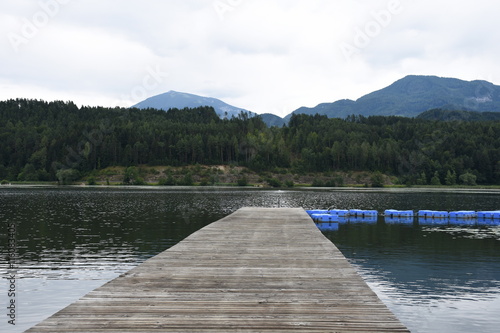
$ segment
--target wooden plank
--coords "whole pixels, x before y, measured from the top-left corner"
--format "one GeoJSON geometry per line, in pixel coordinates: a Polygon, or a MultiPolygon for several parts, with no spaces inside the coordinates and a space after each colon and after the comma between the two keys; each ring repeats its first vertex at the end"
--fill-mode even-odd
{"type": "Polygon", "coordinates": [[[236,212],[200,230],[174,246],[92,292],[26,332],[235,332],[408,332],[363,280],[340,252],[316,227],[303,209],[242,208],[236,212]]]}

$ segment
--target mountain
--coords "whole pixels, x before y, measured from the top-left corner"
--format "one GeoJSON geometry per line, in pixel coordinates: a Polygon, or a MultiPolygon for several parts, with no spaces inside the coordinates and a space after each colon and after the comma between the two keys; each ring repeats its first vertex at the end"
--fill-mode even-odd
{"type": "MultiPolygon", "coordinates": [[[[364,96],[355,101],[346,99],[330,103],[323,103],[312,108],[302,107],[283,118],[270,114],[262,114],[261,117],[268,126],[280,126],[287,124],[293,114],[317,114],[326,115],[331,118],[344,118],[350,115],[359,115],[368,116],[375,115],[388,116],[392,115],[410,117],[416,117],[423,112],[434,109],[459,111],[494,112],[500,112],[500,87],[489,82],[480,80],[466,81],[453,78],[445,78],[434,76],[425,76],[409,75],[395,82],[387,87],[364,96]]],[[[212,106],[221,118],[236,116],[241,112],[246,112],[251,116],[257,116],[252,112],[232,106],[218,99],[173,91],[149,98],[135,105],[138,108],[153,108],[167,110],[171,108],[183,109],[204,106],[212,106]]],[[[426,115],[430,117],[443,117],[447,120],[451,117],[471,117],[476,120],[477,115],[426,115]]]]}
{"type": "Polygon", "coordinates": [[[260,116],[261,118],[268,127],[276,126],[277,127],[281,127],[286,124],[285,120],[282,118],[276,115],[268,113],[264,113],[266,114],[260,114],[260,116]]]}
{"type": "Polygon", "coordinates": [[[187,108],[193,108],[203,106],[210,106],[214,108],[219,117],[224,118],[230,118],[233,116],[237,116],[242,112],[247,112],[251,116],[255,116],[256,114],[241,108],[234,107],[218,99],[214,98],[204,97],[192,94],[173,91],[168,91],[170,92],[151,97],[133,106],[140,109],[153,108],[167,111],[172,108],[182,109],[187,108]]]}
{"type": "MultiPolygon", "coordinates": [[[[485,111],[500,112],[500,87],[486,81],[467,81],[451,78],[444,78],[433,76],[419,76],[411,75],[397,81],[385,88],[366,95],[355,101],[349,100],[342,100],[331,103],[324,103],[312,108],[302,107],[291,113],[320,114],[333,118],[344,118],[352,114],[365,116],[376,115],[388,116],[392,115],[414,117],[425,111],[432,109],[460,110],[473,111],[485,111]]],[[[283,119],[288,123],[291,114],[283,119]]]]}

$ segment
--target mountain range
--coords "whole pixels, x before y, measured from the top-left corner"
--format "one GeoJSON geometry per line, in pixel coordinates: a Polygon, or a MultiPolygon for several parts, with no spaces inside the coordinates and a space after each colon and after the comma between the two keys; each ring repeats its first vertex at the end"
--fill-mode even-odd
{"type": "MultiPolygon", "coordinates": [[[[367,116],[375,115],[388,116],[393,115],[397,116],[414,117],[427,110],[439,108],[449,110],[488,111],[500,112],[500,87],[486,81],[467,81],[451,78],[442,78],[434,76],[419,76],[411,75],[397,81],[385,88],[366,95],[355,101],[349,100],[342,100],[331,103],[324,103],[312,108],[302,107],[292,113],[321,114],[331,117],[344,118],[352,114],[367,116]]],[[[285,120],[292,116],[288,115],[285,120]]]]}
{"type": "MultiPolygon", "coordinates": [[[[466,81],[453,78],[445,78],[434,76],[425,76],[409,75],[382,89],[366,95],[355,101],[346,99],[336,101],[332,103],[323,103],[311,108],[307,107],[302,107],[292,112],[284,118],[271,114],[262,114],[261,116],[268,126],[281,126],[289,121],[293,114],[318,114],[325,115],[331,118],[344,118],[350,115],[357,115],[370,116],[374,115],[415,117],[424,112],[433,109],[485,112],[500,112],[500,87],[484,80],[466,81]]],[[[246,110],[229,105],[217,99],[171,91],[164,94],[152,97],[134,106],[140,108],[154,108],[166,110],[170,108],[179,108],[212,105],[220,117],[229,117],[238,115],[242,111],[249,112],[250,116],[256,114],[246,110]]]]}

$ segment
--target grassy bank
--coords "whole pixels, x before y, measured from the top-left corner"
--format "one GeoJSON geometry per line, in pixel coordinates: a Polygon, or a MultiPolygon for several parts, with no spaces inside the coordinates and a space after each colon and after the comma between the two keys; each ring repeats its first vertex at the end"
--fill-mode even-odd
{"type": "MultiPolygon", "coordinates": [[[[294,173],[289,169],[276,169],[272,172],[256,172],[244,167],[227,165],[206,166],[202,165],[179,167],[165,166],[111,167],[100,170],[95,170],[89,174],[66,181],[32,182],[20,182],[2,181],[0,185],[107,185],[111,186],[130,185],[163,186],[247,186],[267,188],[320,187],[378,188],[408,188],[408,186],[399,183],[397,177],[386,175],[376,172],[339,172],[317,173],[294,173]]],[[[475,186],[455,185],[451,186],[441,185],[416,185],[411,187],[416,189],[439,190],[482,189],[500,189],[500,185],[487,185],[475,186]]]]}
{"type": "Polygon", "coordinates": [[[362,172],[347,172],[313,173],[296,174],[287,169],[278,169],[273,172],[256,172],[244,167],[228,165],[207,166],[196,165],[181,167],[160,166],[122,167],[113,167],[93,172],[77,182],[92,185],[165,185],[170,186],[174,185],[187,186],[244,186],[267,187],[292,187],[301,186],[324,187],[339,187],[346,186],[369,187],[396,186],[396,178],[378,173],[362,172]]]}

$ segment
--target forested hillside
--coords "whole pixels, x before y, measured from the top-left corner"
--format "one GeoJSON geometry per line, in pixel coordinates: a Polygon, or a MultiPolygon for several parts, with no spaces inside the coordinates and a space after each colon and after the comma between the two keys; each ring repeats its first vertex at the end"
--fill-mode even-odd
{"type": "Polygon", "coordinates": [[[260,118],[250,118],[244,115],[230,119],[220,119],[211,107],[168,111],[91,107],[79,108],[71,102],[48,102],[32,100],[12,100],[0,102],[0,180],[19,181],[57,180],[63,173],[83,177],[93,171],[112,166],[165,165],[175,166],[192,165],[234,165],[245,166],[257,172],[280,170],[298,174],[314,172],[357,171],[379,172],[397,177],[402,184],[500,184],[500,122],[444,122],[396,117],[349,117],[345,119],[330,119],[325,116],[294,115],[286,128],[267,128],[260,118]]]}
{"type": "Polygon", "coordinates": [[[500,112],[478,112],[474,111],[454,110],[433,109],[422,113],[416,118],[427,120],[448,121],[500,121],[500,112]]]}

